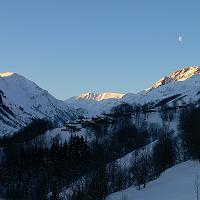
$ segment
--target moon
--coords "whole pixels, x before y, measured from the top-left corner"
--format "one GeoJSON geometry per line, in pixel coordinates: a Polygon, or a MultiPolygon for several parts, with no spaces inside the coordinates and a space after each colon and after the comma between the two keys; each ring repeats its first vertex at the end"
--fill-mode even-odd
{"type": "Polygon", "coordinates": [[[179,36],[178,38],[178,42],[180,42],[181,44],[182,40],[182,36],[179,36]]]}

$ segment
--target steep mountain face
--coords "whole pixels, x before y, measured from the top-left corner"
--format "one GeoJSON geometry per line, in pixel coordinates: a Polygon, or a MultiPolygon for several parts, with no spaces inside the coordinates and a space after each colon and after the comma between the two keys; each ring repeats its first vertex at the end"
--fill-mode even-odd
{"type": "Polygon", "coordinates": [[[69,107],[62,101],[58,100],[51,95],[46,91],[42,89],[34,83],[30,81],[22,76],[15,73],[6,72],[4,73],[0,73],[0,117],[1,135],[8,133],[11,133],[26,125],[31,122],[35,118],[47,118],[52,121],[58,124],[63,124],[66,120],[78,117],[77,116],[77,112],[69,107]]]}

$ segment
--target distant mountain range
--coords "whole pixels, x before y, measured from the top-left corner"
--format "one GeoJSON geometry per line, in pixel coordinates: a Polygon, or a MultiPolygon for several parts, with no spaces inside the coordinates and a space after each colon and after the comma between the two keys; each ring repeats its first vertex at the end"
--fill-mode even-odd
{"type": "Polygon", "coordinates": [[[109,93],[103,93],[99,94],[89,93],[83,94],[77,97],[73,97],[64,101],[72,107],[85,110],[85,112],[92,115],[97,114],[97,115],[110,110],[113,106],[118,104],[124,102],[134,105],[135,104],[141,104],[139,105],[150,104],[155,105],[164,100],[167,99],[169,100],[168,103],[175,103],[179,104],[192,102],[198,100],[200,97],[200,67],[196,66],[193,66],[178,70],[177,70],[169,75],[162,78],[155,83],[149,88],[142,91],[136,94],[128,93],[129,94],[109,93]],[[101,98],[105,96],[107,98],[101,98]]]}
{"type": "Polygon", "coordinates": [[[88,92],[80,95],[76,97],[72,97],[64,101],[59,100],[54,97],[45,90],[42,89],[33,82],[18,74],[10,72],[0,73],[0,126],[1,131],[0,135],[10,134],[31,122],[33,119],[40,118],[47,118],[61,126],[69,119],[75,119],[79,116],[80,111],[86,115],[92,116],[93,115],[98,115],[102,113],[109,112],[112,107],[121,103],[124,102],[128,103],[132,105],[138,104],[142,105],[146,104],[150,104],[154,107],[163,101],[170,103],[181,105],[196,101],[200,98],[200,67],[196,66],[193,66],[175,71],[168,76],[163,77],[149,88],[136,94],[129,93],[127,94],[109,92],[97,94],[88,92]]]}

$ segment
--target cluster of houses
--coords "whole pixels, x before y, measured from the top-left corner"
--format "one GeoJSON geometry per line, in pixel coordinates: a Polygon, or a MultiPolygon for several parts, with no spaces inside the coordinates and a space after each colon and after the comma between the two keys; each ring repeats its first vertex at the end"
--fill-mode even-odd
{"type": "Polygon", "coordinates": [[[103,114],[100,116],[93,117],[89,118],[85,118],[83,117],[80,119],[73,121],[67,121],[65,125],[65,128],[61,131],[69,131],[72,133],[78,132],[83,128],[94,129],[98,129],[98,128],[103,126],[104,125],[108,125],[116,123],[118,121],[128,117],[129,118],[133,113],[133,108],[131,105],[124,103],[125,104],[118,105],[111,113],[107,114],[103,114]]]}
{"type": "Polygon", "coordinates": [[[70,131],[72,133],[78,132],[83,128],[87,128],[94,129],[99,127],[103,125],[110,124],[112,124],[116,122],[116,119],[113,117],[107,115],[104,115],[100,116],[92,117],[91,119],[87,118],[83,118],[78,120],[72,121],[70,121],[70,120],[66,122],[65,127],[62,131],[70,131]]]}

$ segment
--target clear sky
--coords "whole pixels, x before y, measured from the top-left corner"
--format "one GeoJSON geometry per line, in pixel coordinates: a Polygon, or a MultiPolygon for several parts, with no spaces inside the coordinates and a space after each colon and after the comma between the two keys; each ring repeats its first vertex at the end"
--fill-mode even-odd
{"type": "Polygon", "coordinates": [[[146,88],[162,76],[169,74],[173,70],[190,65],[200,65],[200,0],[100,0],[6,0],[0,2],[0,71],[13,71],[23,75],[35,82],[41,87],[47,90],[59,99],[65,99],[70,96],[79,95],[79,93],[91,91],[96,92],[112,91],[117,92],[137,92],[146,88]],[[178,42],[179,34],[183,37],[182,42],[178,42]]]}

